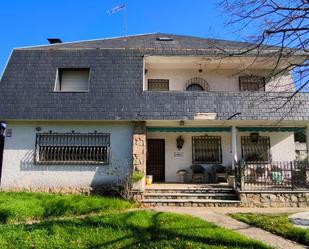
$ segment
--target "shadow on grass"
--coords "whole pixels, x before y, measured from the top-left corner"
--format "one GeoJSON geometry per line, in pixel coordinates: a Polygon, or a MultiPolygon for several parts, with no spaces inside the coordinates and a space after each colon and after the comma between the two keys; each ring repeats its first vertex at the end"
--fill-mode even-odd
{"type": "MultiPolygon", "coordinates": [[[[171,214],[144,211],[132,212],[114,215],[108,215],[100,217],[91,217],[79,220],[54,221],[46,222],[25,227],[28,232],[35,230],[47,230],[51,237],[56,226],[67,228],[73,227],[85,233],[89,233],[95,229],[102,229],[99,231],[103,234],[105,229],[110,229],[121,234],[115,238],[108,238],[102,241],[85,241],[87,248],[152,248],[157,247],[162,248],[166,247],[179,248],[200,248],[204,246],[216,246],[230,248],[252,248],[256,249],[269,248],[261,243],[247,239],[235,233],[218,227],[212,224],[207,223],[194,218],[171,214]],[[194,246],[187,247],[187,243],[194,246]]],[[[74,231],[69,238],[63,238],[74,240],[74,231]]]]}
{"type": "Polygon", "coordinates": [[[44,207],[44,215],[43,213],[44,218],[51,217],[61,216],[66,214],[72,207],[68,201],[63,199],[58,199],[60,200],[51,200],[46,202],[43,207],[44,207]]]}
{"type": "Polygon", "coordinates": [[[10,211],[6,209],[2,209],[1,211],[0,209],[0,224],[4,224],[7,223],[10,216],[10,211]]]}

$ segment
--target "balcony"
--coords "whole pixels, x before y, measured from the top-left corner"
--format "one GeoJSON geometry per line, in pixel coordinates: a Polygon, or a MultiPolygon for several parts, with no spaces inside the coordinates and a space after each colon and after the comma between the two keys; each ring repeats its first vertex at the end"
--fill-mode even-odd
{"type": "Polygon", "coordinates": [[[270,92],[207,92],[203,91],[199,92],[181,91],[158,92],[150,91],[145,91],[142,93],[143,99],[140,109],[139,116],[145,119],[164,119],[168,120],[177,119],[187,120],[194,119],[195,113],[217,113],[217,120],[226,120],[236,113],[241,113],[232,119],[251,120],[289,120],[300,121],[309,119],[309,93],[299,93],[292,99],[288,101],[292,93],[270,92]]]}

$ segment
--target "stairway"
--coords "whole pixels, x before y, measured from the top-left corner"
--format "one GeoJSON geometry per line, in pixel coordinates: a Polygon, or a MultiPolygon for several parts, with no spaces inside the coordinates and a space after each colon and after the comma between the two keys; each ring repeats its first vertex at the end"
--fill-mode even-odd
{"type": "Polygon", "coordinates": [[[196,185],[185,184],[181,185],[171,184],[157,184],[152,186],[148,186],[145,190],[144,196],[142,202],[144,205],[155,206],[174,206],[197,207],[234,207],[238,206],[240,202],[238,199],[238,197],[233,188],[227,186],[213,185],[196,185]]]}

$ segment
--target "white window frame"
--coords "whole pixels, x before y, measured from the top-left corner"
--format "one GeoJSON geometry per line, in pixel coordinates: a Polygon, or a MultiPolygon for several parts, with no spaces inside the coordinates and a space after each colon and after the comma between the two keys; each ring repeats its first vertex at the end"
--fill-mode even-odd
{"type": "Polygon", "coordinates": [[[90,68],[84,67],[86,68],[58,68],[56,72],[55,83],[54,88],[54,92],[66,92],[70,93],[74,92],[79,93],[85,93],[89,92],[89,87],[91,72],[90,68]],[[60,90],[60,84],[61,86],[60,77],[60,72],[63,70],[88,70],[88,77],[87,86],[87,90],[60,90]]]}

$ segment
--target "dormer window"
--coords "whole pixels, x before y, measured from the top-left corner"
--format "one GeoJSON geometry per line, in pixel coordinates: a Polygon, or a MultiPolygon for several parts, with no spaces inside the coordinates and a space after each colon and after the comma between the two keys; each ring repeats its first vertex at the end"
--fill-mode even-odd
{"type": "Polygon", "coordinates": [[[240,76],[239,79],[239,83],[240,91],[265,91],[265,77],[257,76],[249,75],[251,76],[240,76]]]}
{"type": "Polygon", "coordinates": [[[186,82],[186,91],[209,91],[209,85],[207,81],[201,78],[197,77],[193,78],[192,78],[186,82]]]}
{"type": "Polygon", "coordinates": [[[89,68],[59,68],[57,72],[55,88],[55,91],[66,92],[88,92],[89,88],[89,68]]]}

